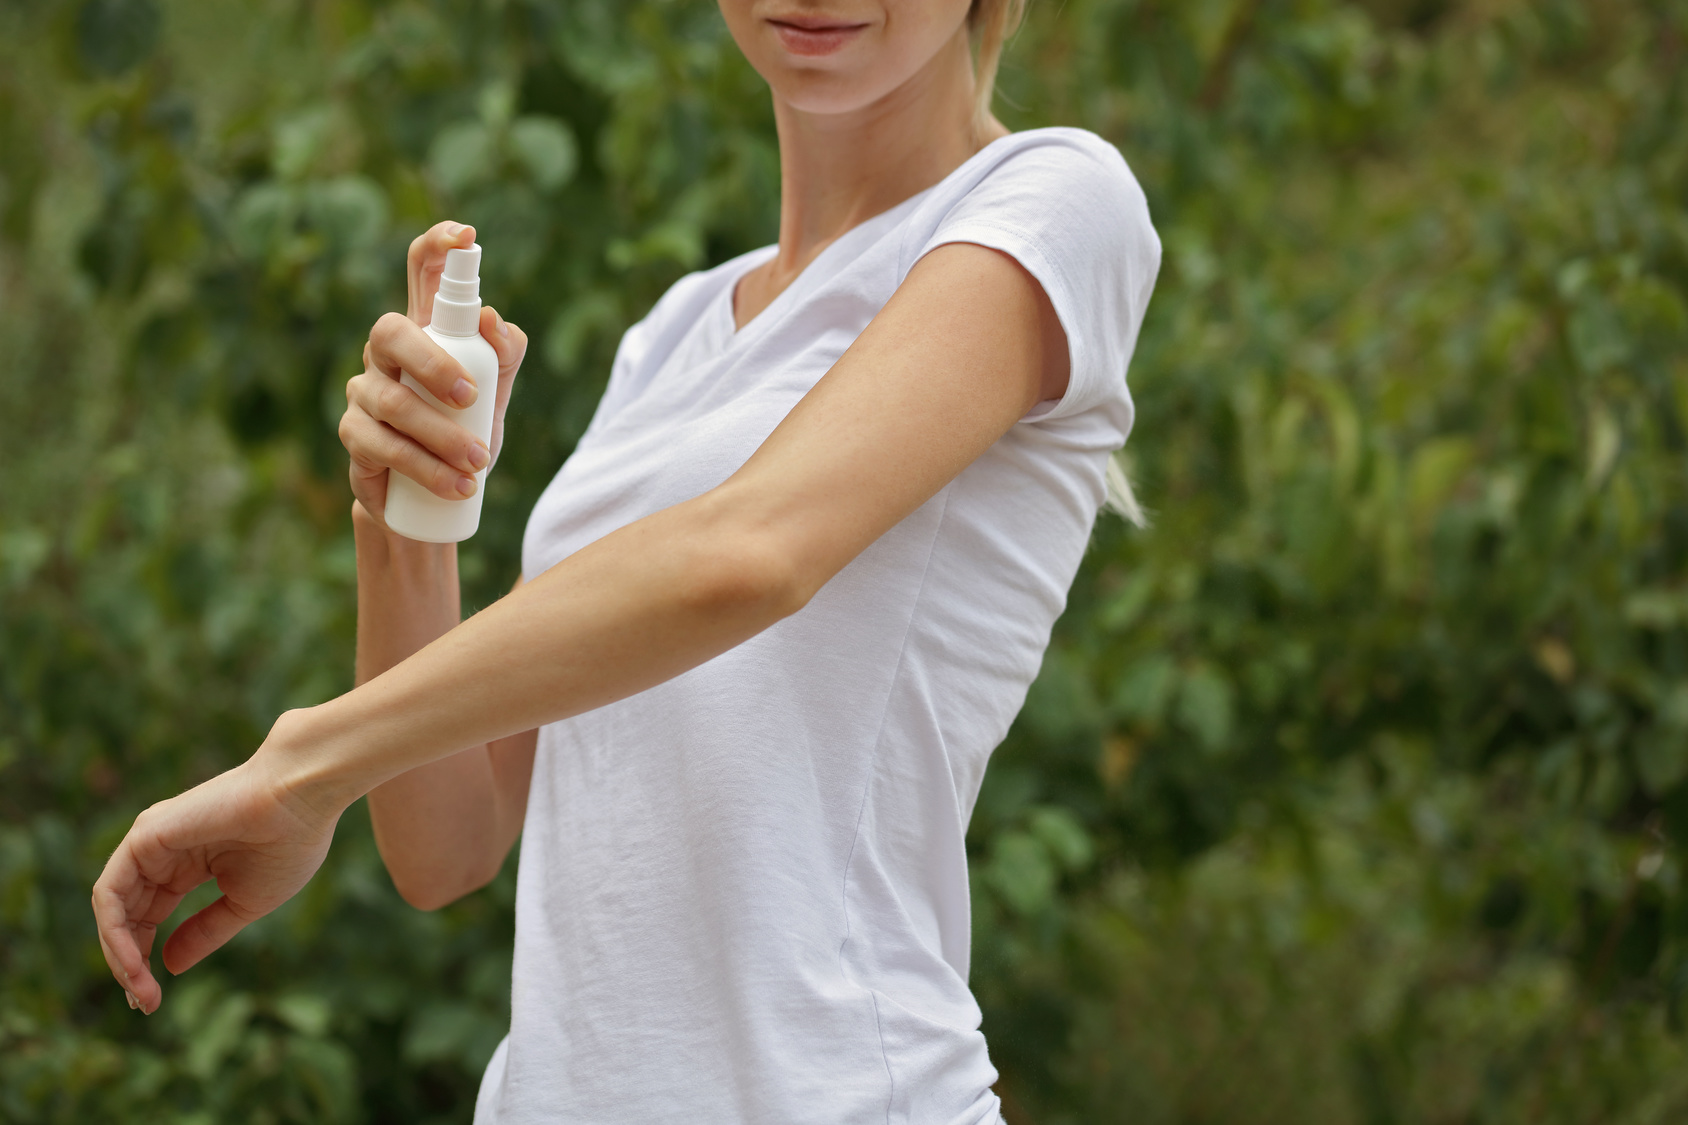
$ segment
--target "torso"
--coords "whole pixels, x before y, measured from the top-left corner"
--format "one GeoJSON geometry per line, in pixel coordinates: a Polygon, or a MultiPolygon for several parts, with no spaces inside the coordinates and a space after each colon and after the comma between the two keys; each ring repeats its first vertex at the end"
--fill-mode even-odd
{"type": "Polygon", "coordinates": [[[892,1120],[910,1125],[995,1122],[994,1075],[968,983],[969,909],[965,831],[984,769],[1033,680],[1103,497],[1106,461],[1132,423],[1123,373],[1154,267],[1146,208],[1116,151],[1079,130],[1042,130],[1007,138],[931,188],[839,235],[748,318],[734,287],[775,257],[771,246],[680,281],[622,341],[611,382],[589,429],[536,506],[523,544],[528,579],[625,524],[711,489],[732,474],[851,345],[926,249],[948,238],[1065,261],[1085,279],[1073,300],[1118,292],[1118,316],[1089,314],[1070,397],[1026,417],[936,495],[867,548],[797,613],[717,658],[648,691],[541,729],[521,847],[510,1034],[486,1072],[476,1124],[713,1122],[741,1125],[823,1125],[892,1120]],[[1052,176],[1074,209],[1058,241],[1043,228],[1052,176]],[[1100,238],[1088,225],[1097,215],[1121,228],[1100,238]]]}

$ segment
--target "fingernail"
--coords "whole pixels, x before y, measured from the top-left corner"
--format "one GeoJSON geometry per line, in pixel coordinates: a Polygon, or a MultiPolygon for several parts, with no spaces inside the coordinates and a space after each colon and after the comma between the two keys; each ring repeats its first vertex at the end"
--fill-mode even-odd
{"type": "Polygon", "coordinates": [[[140,1008],[139,1007],[138,1003],[133,995],[126,991],[125,993],[129,1006],[132,1010],[140,1008]]]}
{"type": "Polygon", "coordinates": [[[500,314],[495,311],[495,316],[497,320],[497,329],[502,337],[507,339],[509,335],[509,328],[500,314]]]}
{"type": "Polygon", "coordinates": [[[486,446],[476,443],[471,448],[469,452],[469,459],[476,470],[484,468],[490,460],[490,453],[486,446]]]}
{"type": "Polygon", "coordinates": [[[463,224],[453,222],[448,225],[447,232],[449,238],[455,238],[466,228],[463,224]]]}
{"type": "Polygon", "coordinates": [[[452,398],[463,406],[469,405],[473,400],[475,391],[474,384],[464,378],[459,378],[452,389],[452,398]]]}
{"type": "Polygon", "coordinates": [[[473,496],[476,486],[474,478],[463,476],[458,478],[456,487],[459,493],[466,497],[473,496]]]}

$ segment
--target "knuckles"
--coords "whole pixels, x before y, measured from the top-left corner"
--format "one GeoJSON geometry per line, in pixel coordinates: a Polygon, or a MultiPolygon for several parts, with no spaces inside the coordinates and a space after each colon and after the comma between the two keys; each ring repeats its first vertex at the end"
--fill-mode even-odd
{"type": "Polygon", "coordinates": [[[394,381],[387,381],[376,393],[376,404],[383,418],[392,418],[404,409],[413,395],[411,391],[401,383],[394,381]]]}
{"type": "Polygon", "coordinates": [[[442,462],[435,460],[431,468],[431,490],[443,498],[450,499],[457,498],[458,494],[455,485],[456,480],[459,474],[456,470],[442,462]]]}
{"type": "Polygon", "coordinates": [[[392,343],[397,335],[412,325],[408,318],[400,313],[389,311],[381,316],[372,328],[370,335],[371,344],[384,349],[392,343]]]}

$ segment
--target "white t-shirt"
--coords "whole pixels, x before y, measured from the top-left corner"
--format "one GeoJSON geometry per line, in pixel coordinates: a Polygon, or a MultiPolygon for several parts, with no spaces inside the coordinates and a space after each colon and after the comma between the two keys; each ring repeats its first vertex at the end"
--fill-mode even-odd
{"type": "Polygon", "coordinates": [[[1037,670],[1103,499],[1106,458],[1125,441],[1133,418],[1125,375],[1161,256],[1142,192],[1116,149],[1085,130],[1054,127],[993,141],[938,184],[843,234],[740,332],[730,308],[735,281],[776,252],[769,246],[678,281],[621,342],[606,391],[587,432],[535,506],[523,545],[523,573],[530,579],[618,527],[714,488],[738,468],[856,338],[923,254],[943,243],[974,242],[1011,254],[1043,285],[1066,331],[1072,362],[1067,394],[1033,410],[956,478],[843,569],[800,612],[660,687],[541,729],[519,858],[511,1031],[489,1064],[477,1104],[476,1125],[976,1125],[999,1120],[979,1008],[968,987],[970,916],[964,834],[989,755],[1005,734],[1037,670]]]}

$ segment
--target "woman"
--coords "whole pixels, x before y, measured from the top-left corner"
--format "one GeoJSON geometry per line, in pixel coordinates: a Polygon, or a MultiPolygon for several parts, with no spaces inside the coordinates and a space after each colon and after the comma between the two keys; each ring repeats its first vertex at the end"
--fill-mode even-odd
{"type": "Polygon", "coordinates": [[[283,715],[249,762],[140,815],[95,887],[94,904],[106,957],[134,1006],[155,1011],[162,993],[146,962],[156,926],[191,888],[214,876],[225,895],[178,927],[164,947],[165,966],[180,973],[298,890],[320,864],[340,813],[366,793],[384,861],[407,901],[432,909],[489,881],[521,833],[511,1032],[486,1070],[477,1122],[997,1122],[999,1111],[977,1007],[967,987],[969,927],[964,831],[986,762],[1024,698],[1102,502],[1107,462],[1132,423],[1124,375],[1160,255],[1142,196],[1117,151],[1071,128],[1010,134],[989,113],[991,78],[1018,0],[721,0],[731,34],[772,88],[783,164],[779,243],[679,281],[624,338],[594,421],[531,515],[516,589],[460,624],[454,549],[402,540],[381,523],[388,473],[399,470],[447,497],[495,455],[396,381],[407,370],[442,398],[496,393],[500,416],[527,345],[524,333],[485,309],[481,331],[501,356],[499,386],[479,388],[422,333],[446,249],[472,243],[473,230],[441,223],[411,247],[409,314],[376,324],[340,430],[351,455],[359,578],[358,688],[332,702],[283,715]]]}

